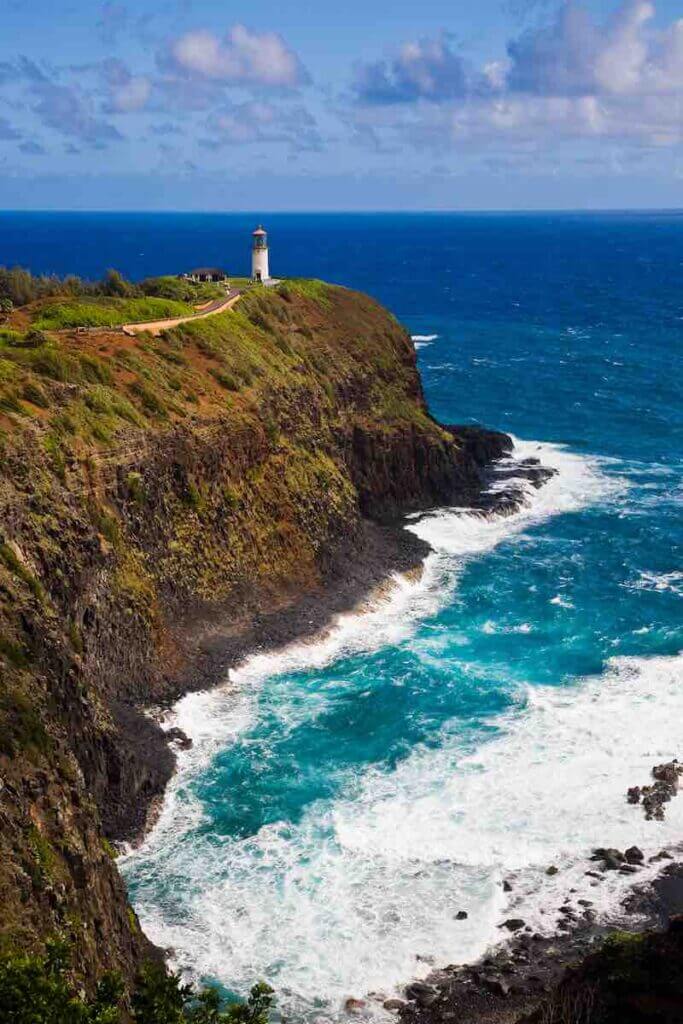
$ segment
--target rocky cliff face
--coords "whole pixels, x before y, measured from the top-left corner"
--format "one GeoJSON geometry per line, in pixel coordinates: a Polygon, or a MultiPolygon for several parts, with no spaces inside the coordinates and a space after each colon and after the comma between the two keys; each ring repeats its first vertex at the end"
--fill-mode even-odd
{"type": "Polygon", "coordinates": [[[2,444],[0,483],[0,881],[0,944],[37,948],[48,935],[61,931],[73,941],[87,986],[106,968],[119,969],[127,980],[150,950],[126,899],[110,842],[133,836],[170,775],[174,760],[162,734],[139,708],[170,700],[188,687],[209,684],[248,645],[276,642],[320,618],[321,594],[328,594],[327,609],[346,606],[386,570],[414,566],[424,554],[420,541],[385,524],[406,510],[472,498],[481,486],[482,466],[510,445],[504,435],[444,429],[427,415],[409,336],[387,312],[365,296],[311,282],[250,293],[232,313],[198,322],[160,339],[105,334],[0,337],[0,421],[2,444]]]}

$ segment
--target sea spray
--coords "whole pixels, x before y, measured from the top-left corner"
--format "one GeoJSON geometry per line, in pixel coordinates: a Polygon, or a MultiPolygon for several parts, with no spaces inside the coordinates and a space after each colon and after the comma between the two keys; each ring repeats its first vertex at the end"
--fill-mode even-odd
{"type": "MultiPolygon", "coordinates": [[[[241,828],[227,830],[212,819],[222,803],[239,802],[240,785],[258,788],[278,735],[287,749],[287,737],[304,730],[315,743],[315,722],[337,714],[347,695],[354,709],[373,700],[373,679],[359,689],[356,680],[366,658],[407,649],[420,662],[435,656],[415,634],[451,599],[466,564],[549,517],[613,497],[623,489],[623,480],[605,473],[599,460],[577,456],[559,447],[517,441],[515,458],[539,457],[559,473],[538,491],[526,483],[526,505],[508,517],[486,517],[456,508],[414,518],[408,527],[431,541],[434,548],[419,580],[396,579],[381,603],[339,618],[317,641],[293,644],[282,651],[248,658],[221,688],[181,699],[169,721],[193,736],[193,748],[183,753],[156,828],[125,865],[141,920],[154,941],[174,947],[176,962],[191,973],[214,977],[241,992],[257,974],[276,984],[286,1009],[311,1014],[321,998],[332,1013],[348,995],[391,988],[425,970],[429,958],[465,959],[479,954],[494,937],[505,902],[500,882],[505,860],[495,856],[495,840],[480,859],[462,857],[462,843],[468,844],[465,812],[447,799],[450,780],[459,777],[461,760],[474,755],[490,733],[505,733],[503,720],[490,719],[486,732],[445,724],[427,748],[418,743],[410,754],[387,765],[370,758],[365,766],[340,758],[332,780],[333,794],[302,801],[299,811],[249,827],[249,792],[241,828]],[[226,773],[221,756],[242,744],[249,770],[244,776],[239,761],[226,773]],[[257,760],[249,761],[250,735],[258,737],[257,760]],[[456,915],[466,904],[469,918],[460,921],[456,915]],[[331,666],[342,678],[325,679],[331,666]],[[343,682],[347,663],[353,678],[343,682]]],[[[286,774],[319,770],[315,759],[277,766],[286,774]]],[[[520,721],[528,711],[528,698],[518,696],[520,721]]],[[[307,779],[288,780],[295,798],[307,779]]],[[[504,846],[507,823],[502,815],[498,842],[504,846]]],[[[400,675],[387,683],[397,694],[402,685],[400,675]]],[[[340,729],[337,743],[349,742],[340,729]]]]}

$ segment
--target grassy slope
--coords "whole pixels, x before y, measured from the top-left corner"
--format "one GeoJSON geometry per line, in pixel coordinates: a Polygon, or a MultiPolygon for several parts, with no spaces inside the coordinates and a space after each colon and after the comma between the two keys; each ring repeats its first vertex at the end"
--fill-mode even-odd
{"type": "MultiPolygon", "coordinates": [[[[250,599],[316,587],[326,552],[353,534],[358,524],[358,498],[346,462],[356,436],[373,439],[379,463],[414,435],[443,454],[454,444],[425,413],[409,336],[370,298],[314,282],[291,282],[279,290],[253,290],[231,312],[187,325],[163,337],[62,333],[43,337],[7,330],[0,334],[0,775],[6,784],[0,795],[0,942],[30,946],[57,928],[73,940],[86,977],[105,967],[120,967],[129,977],[142,943],[99,826],[98,808],[111,813],[110,836],[117,833],[115,809],[132,795],[116,791],[127,783],[129,755],[118,755],[119,735],[112,704],[159,699],[179,650],[168,624],[190,608],[221,604],[239,615],[250,599]]],[[[31,310],[19,310],[14,322],[29,324],[31,310]]],[[[143,794],[147,779],[132,779],[143,794]]]]}
{"type": "Polygon", "coordinates": [[[194,307],[186,302],[154,297],[130,298],[101,297],[93,298],[68,299],[60,302],[50,302],[44,305],[33,321],[33,327],[38,330],[50,331],[81,327],[113,327],[128,323],[141,322],[189,315],[194,312],[194,307]]]}

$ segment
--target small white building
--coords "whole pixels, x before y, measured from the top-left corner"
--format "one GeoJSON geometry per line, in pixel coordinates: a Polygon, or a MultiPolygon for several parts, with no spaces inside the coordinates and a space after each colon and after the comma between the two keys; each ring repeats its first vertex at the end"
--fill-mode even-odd
{"type": "Polygon", "coordinates": [[[267,233],[261,225],[252,234],[252,281],[259,283],[264,283],[270,280],[269,265],[269,254],[267,233]]]}

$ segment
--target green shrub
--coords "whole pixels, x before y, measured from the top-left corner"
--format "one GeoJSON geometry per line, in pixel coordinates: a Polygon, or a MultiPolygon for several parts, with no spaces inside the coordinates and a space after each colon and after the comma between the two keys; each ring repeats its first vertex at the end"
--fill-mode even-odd
{"type": "Polygon", "coordinates": [[[92,384],[107,384],[111,383],[112,377],[110,367],[100,359],[98,357],[83,353],[79,358],[83,379],[92,384]]]}
{"type": "MultiPolygon", "coordinates": [[[[19,751],[37,751],[43,755],[49,750],[50,740],[37,709],[29,697],[18,689],[9,689],[0,695],[0,720],[2,724],[0,731],[0,752],[10,758],[19,751]]],[[[17,664],[22,665],[28,664],[28,657],[23,650],[17,664]]],[[[6,653],[3,649],[7,643],[0,636],[0,653],[6,653]]],[[[12,645],[17,653],[20,649],[16,645],[12,645]]]]}
{"type": "Polygon", "coordinates": [[[105,853],[111,860],[117,860],[118,856],[118,852],[111,843],[106,837],[102,837],[102,846],[105,853]]]}
{"type": "MultiPolygon", "coordinates": [[[[0,752],[7,756],[12,756],[21,750],[25,751],[34,750],[44,754],[50,748],[50,740],[35,705],[27,695],[15,688],[9,688],[0,695],[0,752]]],[[[11,644],[0,636],[0,654],[7,656],[7,647],[10,647],[14,657],[10,659],[18,668],[29,664],[26,652],[15,644],[11,644]]]]}
{"type": "Polygon", "coordinates": [[[166,409],[160,398],[143,382],[139,380],[134,382],[130,386],[131,392],[140,398],[144,408],[149,412],[161,416],[162,418],[166,416],[166,409]]]}
{"type": "Polygon", "coordinates": [[[20,668],[25,667],[28,663],[28,657],[24,648],[20,645],[8,639],[0,634],[0,656],[5,658],[15,667],[20,668]]]}
{"type": "Polygon", "coordinates": [[[273,1003],[273,990],[266,983],[259,983],[253,986],[246,1002],[225,1004],[216,988],[206,988],[198,992],[188,985],[182,985],[179,974],[167,973],[161,964],[148,963],[138,976],[136,989],[133,999],[133,1017],[136,1024],[268,1024],[270,1013],[273,1003]]]}
{"type": "Polygon", "coordinates": [[[234,391],[238,391],[240,388],[240,384],[233,375],[226,373],[222,370],[213,368],[209,371],[216,381],[227,390],[234,391]]]}
{"type": "Polygon", "coordinates": [[[116,327],[129,322],[140,322],[179,317],[193,313],[193,307],[186,303],[165,299],[149,297],[139,298],[108,297],[97,299],[88,299],[77,302],[61,302],[48,305],[38,315],[34,323],[35,328],[45,330],[56,330],[83,327],[98,328],[116,327]]]}
{"type": "Polygon", "coordinates": [[[0,1020],[5,1024],[119,1024],[121,1017],[119,1006],[123,990],[120,980],[113,974],[104,975],[98,986],[94,999],[89,1000],[73,991],[68,979],[70,963],[69,947],[64,941],[51,941],[44,955],[6,955],[0,958],[0,1020]]]}
{"type": "Polygon", "coordinates": [[[189,481],[184,495],[185,503],[195,511],[201,511],[205,505],[205,501],[201,492],[193,481],[189,481]]]}
{"type": "Polygon", "coordinates": [[[144,504],[146,497],[143,478],[139,472],[132,471],[127,474],[126,482],[129,498],[138,505],[144,504]]]}
{"type": "Polygon", "coordinates": [[[26,584],[37,599],[42,601],[44,596],[43,588],[40,582],[23,563],[19,559],[10,545],[5,542],[0,542],[0,560],[6,567],[11,572],[22,580],[26,584]]]}
{"type": "Polygon", "coordinates": [[[37,382],[29,381],[24,384],[23,391],[23,399],[36,406],[42,408],[49,408],[50,402],[43,388],[37,382]]]}
{"type": "Polygon", "coordinates": [[[46,435],[43,442],[46,452],[49,457],[54,471],[58,478],[63,482],[66,477],[66,456],[63,449],[60,437],[55,433],[46,435]]]}
{"type": "Polygon", "coordinates": [[[13,390],[6,390],[5,392],[0,394],[0,410],[12,414],[22,414],[24,411],[17,393],[13,390]]]}

